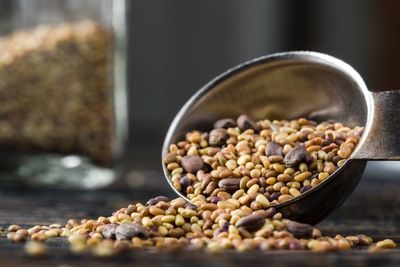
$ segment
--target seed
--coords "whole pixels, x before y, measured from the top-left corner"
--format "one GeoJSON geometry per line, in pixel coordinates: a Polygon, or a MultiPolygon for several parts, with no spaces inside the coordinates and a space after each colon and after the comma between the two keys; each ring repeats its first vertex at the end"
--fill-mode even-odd
{"type": "Polygon", "coordinates": [[[46,254],[47,252],[47,247],[42,243],[34,241],[28,241],[25,245],[24,247],[25,251],[28,255],[35,256],[41,256],[46,254]]]}
{"type": "Polygon", "coordinates": [[[165,213],[166,212],[162,209],[158,208],[154,206],[151,206],[149,209],[150,214],[155,215],[155,216],[158,215],[164,215],[165,213]]]}
{"type": "Polygon", "coordinates": [[[297,197],[301,195],[300,191],[295,188],[290,188],[289,191],[290,195],[294,196],[292,197],[297,197]]]}
{"type": "Polygon", "coordinates": [[[248,231],[255,231],[262,227],[263,226],[265,222],[265,218],[263,216],[259,215],[249,215],[247,216],[242,218],[234,225],[238,228],[242,228],[241,227],[247,230],[248,231]]]}
{"type": "Polygon", "coordinates": [[[378,241],[376,244],[376,249],[389,249],[396,248],[396,243],[391,239],[385,239],[381,241],[378,241]]]}
{"type": "Polygon", "coordinates": [[[10,225],[8,228],[8,232],[15,232],[21,229],[22,228],[18,225],[12,224],[14,225],[10,225]]]}
{"type": "Polygon", "coordinates": [[[258,184],[255,184],[253,185],[249,188],[247,192],[249,195],[255,194],[259,191],[259,187],[260,188],[258,184]]]}
{"type": "Polygon", "coordinates": [[[251,129],[256,130],[258,128],[255,122],[252,121],[248,116],[243,114],[238,117],[236,122],[238,127],[243,131],[248,130],[246,129],[251,129]]]}
{"type": "Polygon", "coordinates": [[[121,240],[130,239],[133,237],[138,237],[142,239],[146,239],[149,235],[147,230],[142,225],[135,223],[123,223],[116,227],[115,232],[115,236],[117,240],[121,240]]]}
{"type": "Polygon", "coordinates": [[[256,198],[256,202],[257,201],[261,204],[264,209],[268,208],[270,207],[270,203],[266,196],[262,195],[263,194],[258,194],[256,198]]]}
{"type": "Polygon", "coordinates": [[[308,171],[306,172],[304,172],[295,176],[294,179],[297,182],[302,182],[307,179],[311,177],[312,173],[308,171]]]}
{"type": "Polygon", "coordinates": [[[201,157],[194,155],[187,155],[189,156],[184,156],[181,160],[181,164],[184,170],[188,173],[195,173],[203,168],[204,164],[202,159],[201,158],[201,157]]]}
{"type": "Polygon", "coordinates": [[[148,201],[147,201],[146,205],[148,206],[155,205],[160,202],[162,201],[167,202],[169,201],[169,198],[164,196],[159,196],[154,198],[153,198],[148,201]]]}
{"type": "Polygon", "coordinates": [[[47,231],[46,230],[45,235],[49,238],[54,238],[59,236],[58,232],[56,230],[52,229],[47,231]]]}
{"type": "Polygon", "coordinates": [[[229,137],[229,135],[226,130],[227,129],[222,128],[218,128],[212,130],[209,135],[209,145],[211,146],[215,146],[215,147],[224,145],[229,137]]]}
{"type": "Polygon", "coordinates": [[[283,155],[283,149],[281,145],[277,143],[272,141],[273,142],[269,142],[266,147],[265,153],[267,157],[274,156],[278,156],[282,157],[283,155]]]}
{"type": "Polygon", "coordinates": [[[319,173],[318,178],[321,182],[322,181],[329,177],[329,174],[325,172],[321,172],[323,173],[319,173]]]}
{"type": "Polygon", "coordinates": [[[214,128],[226,128],[224,129],[235,127],[236,125],[236,124],[235,120],[228,118],[224,119],[221,119],[215,122],[214,124],[214,128]]]}
{"type": "Polygon", "coordinates": [[[296,221],[289,221],[287,225],[287,228],[289,232],[293,234],[296,238],[309,238],[312,236],[313,228],[312,226],[307,224],[295,222],[296,221]]]}
{"type": "Polygon", "coordinates": [[[236,178],[226,178],[221,180],[220,180],[218,184],[218,187],[225,191],[230,192],[234,192],[239,189],[240,183],[240,179],[236,178]]]}
{"type": "Polygon", "coordinates": [[[285,156],[283,161],[286,166],[290,167],[294,167],[296,166],[307,156],[307,152],[304,146],[303,145],[299,145],[290,150],[285,156]]]}

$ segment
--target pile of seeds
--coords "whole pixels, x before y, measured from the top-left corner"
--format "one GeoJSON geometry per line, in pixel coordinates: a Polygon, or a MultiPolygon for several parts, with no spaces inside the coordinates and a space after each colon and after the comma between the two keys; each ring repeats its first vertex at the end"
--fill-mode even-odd
{"type": "Polygon", "coordinates": [[[112,115],[113,111],[111,95],[112,85],[110,81],[110,57],[111,41],[109,31],[103,26],[91,21],[65,23],[58,25],[40,25],[32,29],[22,30],[0,38],[0,147],[2,151],[8,149],[12,151],[46,151],[62,153],[74,153],[87,155],[99,163],[109,164],[112,159],[112,115]]]}
{"type": "Polygon", "coordinates": [[[363,127],[357,127],[351,128],[337,122],[326,121],[319,123],[303,118],[291,120],[262,120],[255,122],[245,115],[240,115],[237,120],[229,119],[222,119],[215,122],[214,127],[210,132],[193,131],[186,134],[186,139],[170,146],[169,151],[164,158],[165,167],[170,171],[170,178],[174,187],[188,197],[194,204],[200,205],[206,202],[216,203],[231,198],[236,199],[242,205],[247,205],[254,210],[265,209],[272,205],[284,202],[296,197],[321,183],[346,162],[355,148],[363,132],[363,127]]]}
{"type": "Polygon", "coordinates": [[[372,244],[372,239],[364,235],[344,237],[340,235],[333,237],[322,236],[319,230],[307,224],[300,223],[282,218],[282,214],[272,207],[264,210],[252,210],[249,206],[241,205],[237,199],[222,200],[215,203],[205,203],[198,207],[181,198],[177,198],[170,201],[167,197],[160,196],[149,200],[145,205],[141,203],[133,204],[118,210],[108,217],[100,217],[96,220],[85,219],[81,220],[69,220],[63,228],[57,224],[46,226],[37,226],[27,229],[23,229],[17,225],[9,225],[7,238],[15,242],[24,242],[30,239],[26,246],[26,252],[32,255],[42,255],[46,253],[46,247],[43,242],[51,238],[63,237],[68,239],[72,251],[76,253],[90,252],[98,256],[111,256],[122,252],[137,249],[160,250],[204,250],[211,253],[232,249],[240,252],[255,250],[263,251],[276,250],[302,250],[307,249],[318,252],[339,251],[347,250],[357,245],[368,246],[373,250],[396,247],[395,243],[389,239],[372,244]]]}

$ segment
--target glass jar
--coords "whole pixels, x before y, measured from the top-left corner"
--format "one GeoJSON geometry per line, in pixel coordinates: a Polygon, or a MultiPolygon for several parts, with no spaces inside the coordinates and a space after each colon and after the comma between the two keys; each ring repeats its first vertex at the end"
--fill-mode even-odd
{"type": "Polygon", "coordinates": [[[21,183],[30,185],[41,184],[87,188],[97,188],[111,183],[119,174],[118,164],[123,156],[127,131],[126,84],[126,37],[126,13],[124,0],[13,0],[0,2],[0,183],[21,183]]]}

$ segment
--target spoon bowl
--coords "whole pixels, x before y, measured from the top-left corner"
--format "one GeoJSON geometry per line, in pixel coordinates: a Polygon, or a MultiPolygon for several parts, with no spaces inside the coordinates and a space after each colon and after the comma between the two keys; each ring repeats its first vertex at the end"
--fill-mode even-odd
{"type": "MultiPolygon", "coordinates": [[[[274,206],[287,218],[311,224],[316,224],[338,208],[356,187],[366,166],[366,159],[398,159],[399,152],[398,143],[388,137],[396,129],[382,131],[377,119],[393,114],[397,118],[397,110],[396,99],[400,100],[400,95],[397,91],[378,93],[371,93],[358,73],[348,64],[334,57],[316,52],[296,51],[268,55],[246,62],[231,69],[213,79],[192,96],[181,109],[172,122],[165,138],[162,153],[163,158],[167,153],[170,145],[184,139],[185,133],[195,129],[209,131],[216,120],[223,118],[235,118],[243,113],[255,120],[264,119],[290,119],[304,117],[317,121],[334,120],[350,126],[364,126],[365,130],[351,157],[329,177],[318,185],[297,197],[274,206]]],[[[170,179],[171,175],[163,163],[165,177],[176,193],[182,197],[186,198],[183,194],[175,189],[170,179]]]]}

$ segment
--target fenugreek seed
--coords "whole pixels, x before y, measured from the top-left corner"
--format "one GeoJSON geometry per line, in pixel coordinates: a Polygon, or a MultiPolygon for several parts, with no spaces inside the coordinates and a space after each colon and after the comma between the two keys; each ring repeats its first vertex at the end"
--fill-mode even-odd
{"type": "Polygon", "coordinates": [[[322,181],[329,177],[329,174],[324,172],[318,174],[318,178],[321,182],[322,181]]]}
{"type": "Polygon", "coordinates": [[[385,239],[381,241],[379,241],[377,242],[375,247],[377,248],[375,249],[391,249],[396,248],[396,243],[391,239],[385,239]]]}
{"type": "Polygon", "coordinates": [[[294,196],[292,197],[297,197],[301,195],[300,191],[295,188],[290,188],[289,191],[290,195],[294,196]]]}
{"type": "Polygon", "coordinates": [[[233,204],[228,201],[219,201],[217,204],[219,208],[224,209],[235,210],[235,208],[236,208],[234,204],[233,204]]]}
{"type": "Polygon", "coordinates": [[[311,177],[312,173],[308,171],[306,172],[304,172],[299,174],[294,177],[294,180],[298,182],[302,182],[307,179],[311,177]]]}
{"type": "Polygon", "coordinates": [[[9,231],[7,232],[15,232],[21,229],[21,226],[13,224],[14,225],[10,225],[7,230],[9,231]]]}
{"type": "Polygon", "coordinates": [[[251,195],[256,194],[260,188],[258,184],[255,184],[251,186],[247,191],[248,194],[251,195]]]}
{"type": "Polygon", "coordinates": [[[49,238],[54,238],[59,236],[58,232],[56,230],[52,229],[53,230],[49,230],[45,232],[45,235],[49,238]]]}
{"type": "Polygon", "coordinates": [[[278,197],[278,201],[280,202],[284,202],[289,200],[293,198],[293,196],[288,194],[284,194],[286,195],[281,195],[278,197]]]}
{"type": "Polygon", "coordinates": [[[164,215],[165,213],[166,212],[162,209],[155,207],[156,206],[151,206],[149,209],[150,214],[155,215],[164,215]]]}
{"type": "Polygon", "coordinates": [[[42,243],[33,241],[29,241],[25,244],[24,248],[25,252],[29,255],[34,256],[42,256],[46,254],[47,252],[47,247],[42,243]]]}
{"type": "Polygon", "coordinates": [[[164,223],[170,223],[175,221],[175,216],[173,215],[166,215],[162,217],[161,221],[164,223]]]}
{"type": "Polygon", "coordinates": [[[270,203],[266,196],[262,195],[263,194],[258,194],[256,198],[256,202],[257,201],[263,206],[261,207],[265,209],[270,207],[270,203]]]}

